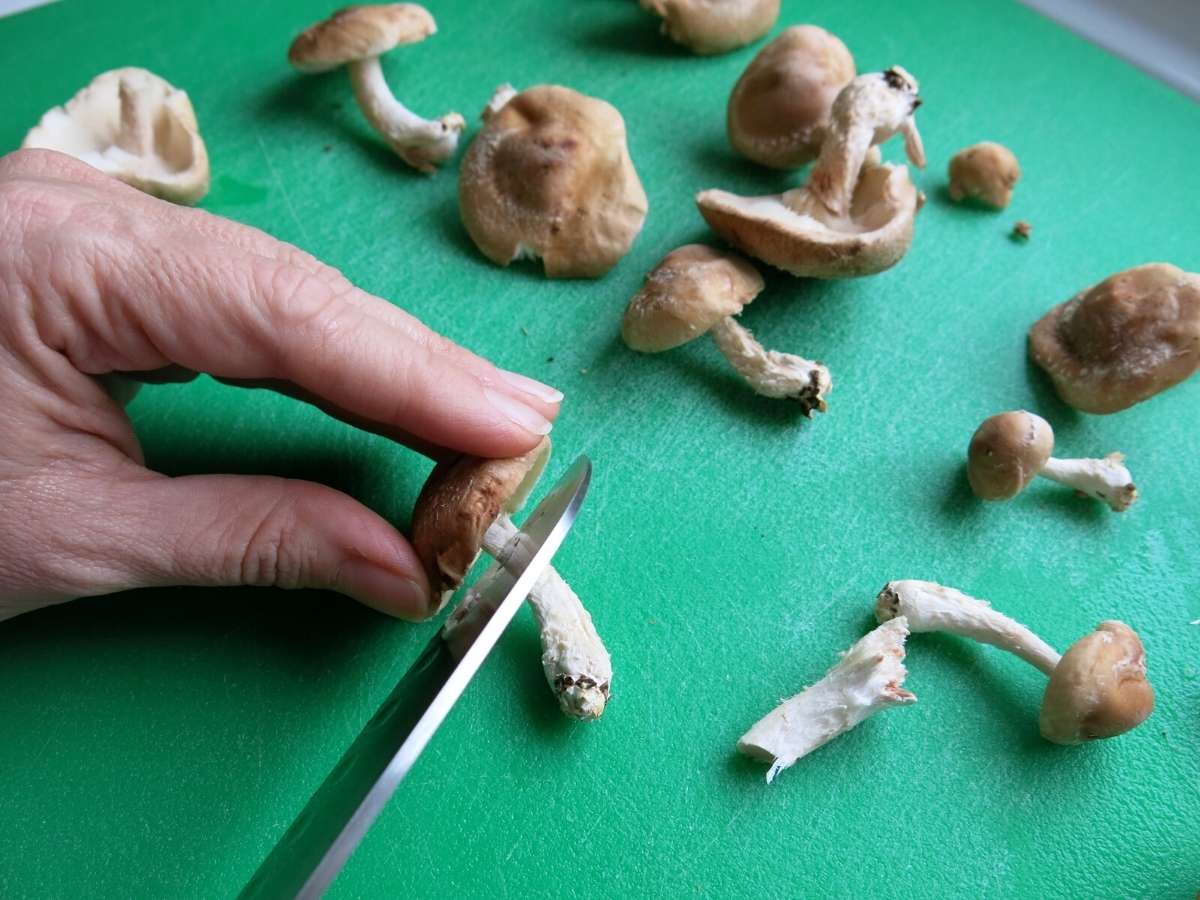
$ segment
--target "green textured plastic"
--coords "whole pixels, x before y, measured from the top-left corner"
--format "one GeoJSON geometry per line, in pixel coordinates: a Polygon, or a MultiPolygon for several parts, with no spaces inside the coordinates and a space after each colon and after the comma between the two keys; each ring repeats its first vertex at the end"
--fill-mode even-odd
{"type": "MultiPolygon", "coordinates": [[[[597,466],[590,501],[556,563],[590,607],[614,657],[613,703],[598,723],[564,720],[543,681],[533,620],[523,612],[334,886],[332,897],[535,896],[1193,896],[1200,878],[1200,540],[1200,377],[1119,415],[1090,418],[1067,409],[1025,357],[1024,331],[1045,309],[1116,270],[1157,259],[1200,271],[1198,106],[1023,8],[1003,2],[785,3],[780,25],[814,21],[843,37],[864,71],[901,63],[921,79],[928,171],[914,176],[928,196],[911,253],[892,271],[859,281],[824,283],[774,275],[743,319],[770,346],[825,360],[835,380],[828,414],[807,422],[789,405],[753,396],[705,340],[658,356],[635,356],[618,339],[620,313],[645,272],[673,246],[708,237],[691,199],[699,188],[776,192],[799,176],[760,170],[732,155],[724,135],[724,100],[757,46],[716,58],[693,58],[664,40],[631,0],[431,4],[439,34],[384,58],[396,93],[424,115],[458,109],[472,124],[497,83],[561,82],[618,106],[651,204],[645,230],[621,265],[599,281],[549,282],[530,264],[499,270],[478,255],[458,220],[454,163],[429,179],[409,171],[364,124],[344,73],[299,76],[284,61],[291,36],[333,8],[310,0],[191,4],[71,0],[0,21],[0,149],[14,148],[42,113],[108,67],[145,65],[191,93],[209,148],[215,180],[203,206],[298,244],[465,345],[564,389],[568,398],[554,436],[566,459],[585,451],[597,466]],[[1050,745],[1036,734],[1043,675],[996,649],[936,635],[909,639],[909,682],[920,703],[880,714],[764,785],[764,767],[734,755],[736,737],[779,700],[815,680],[870,624],[874,594],[893,578],[933,579],[989,599],[1062,649],[1107,617],[1126,620],[1142,634],[1159,703],[1152,719],[1130,735],[1073,749],[1050,745]],[[1120,516],[1044,481],[1005,505],[974,501],[962,465],[971,431],[993,411],[1036,409],[1056,427],[1060,456],[1126,452],[1142,498],[1120,516]],[[1025,173],[1006,212],[952,206],[943,172],[952,152],[983,139],[1013,148],[1025,173]],[[1018,217],[1034,225],[1025,245],[1007,237],[1018,217]]],[[[0,895],[225,897],[239,891],[437,627],[393,622],[329,593],[183,589],[139,592],[50,609],[0,625],[0,895]]],[[[319,479],[350,492],[404,527],[429,462],[290,400],[201,381],[144,390],[130,409],[152,466],[168,472],[272,472],[319,479]]]]}

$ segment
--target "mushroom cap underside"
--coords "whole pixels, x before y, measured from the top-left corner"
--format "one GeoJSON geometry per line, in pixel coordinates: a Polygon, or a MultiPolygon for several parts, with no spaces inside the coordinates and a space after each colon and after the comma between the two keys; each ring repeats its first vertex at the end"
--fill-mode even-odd
{"type": "Polygon", "coordinates": [[[328,71],[348,63],[379,56],[400,45],[420,42],[436,32],[436,24],[432,15],[422,6],[412,3],[349,6],[335,12],[329,18],[308,27],[295,38],[288,51],[288,62],[299,71],[313,73],[328,71]]]}

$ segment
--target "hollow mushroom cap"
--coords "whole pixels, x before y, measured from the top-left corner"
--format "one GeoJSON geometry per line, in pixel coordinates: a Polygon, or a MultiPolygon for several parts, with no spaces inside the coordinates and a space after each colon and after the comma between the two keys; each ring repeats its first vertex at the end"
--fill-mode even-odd
{"type": "Polygon", "coordinates": [[[1009,204],[1014,187],[1021,174],[1017,158],[1006,146],[993,142],[981,142],[961,150],[952,157],[948,166],[949,194],[955,202],[971,197],[997,208],[1004,208],[1009,204]]]}
{"type": "Polygon", "coordinates": [[[649,204],[627,148],[624,122],[619,112],[608,103],[555,84],[532,87],[502,102],[493,101],[484,111],[485,124],[464,156],[459,183],[460,211],[467,231],[484,255],[502,267],[521,257],[540,257],[548,277],[596,277],[605,273],[626,254],[642,227],[649,204]]]}
{"type": "Polygon", "coordinates": [[[1028,485],[1045,465],[1053,450],[1054,434],[1048,422],[1040,416],[1023,410],[1005,412],[990,417],[981,424],[972,437],[968,449],[968,480],[974,493],[984,500],[1005,500],[1015,496],[1028,485]]]}
{"type": "Polygon", "coordinates": [[[738,314],[764,287],[763,279],[747,260],[698,244],[690,244],[676,249],[663,258],[646,277],[644,285],[627,305],[622,324],[622,337],[630,349],[650,353],[664,351],[688,342],[700,336],[725,317],[738,314]]]}
{"type": "Polygon", "coordinates": [[[780,0],[640,0],[641,7],[663,18],[662,32],[675,42],[685,46],[698,55],[711,55],[724,53],[753,42],[765,35],[776,23],[780,10],[780,0]]]}
{"type": "Polygon", "coordinates": [[[1076,744],[1091,740],[1117,736],[1137,726],[1152,713],[1154,705],[1154,692],[1147,678],[1144,649],[1138,636],[1128,625],[1118,621],[1104,621],[1093,632],[1080,639],[1068,649],[1052,673],[1044,695],[1039,722],[1041,734],[1050,741],[1061,744],[1076,744]]]}
{"type": "Polygon", "coordinates": [[[1187,379],[1200,367],[1200,276],[1165,263],[1150,263],[1119,272],[1048,311],[1029,331],[1029,352],[1034,361],[1049,374],[1061,399],[1083,412],[1106,414],[1123,410],[1187,379]]]}
{"type": "Polygon", "coordinates": [[[800,25],[787,28],[757,54],[740,76],[729,97],[726,120],[728,138],[735,150],[755,162],[775,168],[795,169],[816,158],[828,124],[832,106],[839,92],[856,76],[854,57],[839,38],[818,26],[800,25]]]}
{"type": "Polygon", "coordinates": [[[420,42],[436,32],[436,24],[431,14],[421,5],[409,3],[349,6],[334,12],[330,17],[307,28],[293,40],[288,52],[289,63],[300,72],[314,73],[329,71],[349,63],[379,56],[400,45],[420,42]]]}
{"type": "Polygon", "coordinates": [[[21,147],[56,150],[74,156],[105,173],[151,195],[179,203],[196,203],[207,193],[210,183],[209,159],[189,96],[157,75],[143,68],[125,67],[101,73],[64,105],[49,110],[23,140],[21,147]],[[148,147],[137,148],[134,126],[141,124],[148,147]]]}
{"type": "Polygon", "coordinates": [[[433,469],[415,504],[411,522],[412,544],[427,573],[433,594],[445,600],[461,584],[480,553],[486,531],[499,515],[514,513],[522,507],[548,461],[551,447],[549,439],[543,439],[537,446],[522,456],[505,459],[466,457],[440,463],[433,469]]]}

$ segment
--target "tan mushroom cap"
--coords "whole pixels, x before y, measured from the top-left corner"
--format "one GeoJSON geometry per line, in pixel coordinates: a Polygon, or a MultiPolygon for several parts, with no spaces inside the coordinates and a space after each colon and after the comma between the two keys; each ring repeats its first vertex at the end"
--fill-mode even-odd
{"type": "Polygon", "coordinates": [[[48,149],[67,153],[148,194],[178,203],[196,203],[207,193],[210,183],[210,166],[207,152],[189,96],[145,68],[125,67],[101,73],[64,105],[49,110],[23,140],[21,147],[48,149]]]}
{"type": "Polygon", "coordinates": [[[1029,331],[1029,352],[1034,361],[1049,374],[1061,399],[1085,413],[1107,414],[1123,410],[1187,379],[1200,367],[1200,276],[1165,263],[1150,263],[1119,272],[1048,311],[1029,331]]]}
{"type": "Polygon", "coordinates": [[[724,53],[753,42],[765,35],[776,23],[780,10],[780,0],[640,0],[642,7],[663,18],[662,32],[675,42],[687,47],[698,55],[711,55],[724,53]]]}
{"type": "Polygon", "coordinates": [[[854,57],[838,37],[813,24],[788,27],[756,55],[735,84],[727,105],[727,134],[734,149],[754,162],[780,169],[796,169],[817,157],[834,102],[841,89],[856,76],[854,57]]]}
{"type": "Polygon", "coordinates": [[[1011,199],[1013,188],[1021,174],[1017,158],[1006,146],[993,142],[981,142],[961,150],[952,157],[948,166],[949,194],[955,202],[971,197],[996,208],[1006,208],[1011,199]]]}
{"type": "Polygon", "coordinates": [[[1042,737],[1059,744],[1076,744],[1091,740],[1117,736],[1134,728],[1150,715],[1154,707],[1154,692],[1147,678],[1144,649],[1138,635],[1127,625],[1118,621],[1106,621],[1070,647],[1052,673],[1043,698],[1039,724],[1042,737]]]}
{"type": "Polygon", "coordinates": [[[968,448],[968,480],[974,493],[984,500],[1005,500],[1014,497],[1034,479],[1050,457],[1054,447],[1054,433],[1048,422],[1038,415],[1021,410],[1001,413],[987,418],[974,433],[968,448]]]}
{"type": "Polygon", "coordinates": [[[501,513],[510,514],[520,509],[542,473],[550,454],[550,439],[543,439],[537,446],[522,456],[506,459],[463,457],[436,465],[418,497],[412,516],[412,544],[427,573],[433,595],[444,599],[460,585],[480,553],[485,532],[501,513]]]}
{"type": "Polygon", "coordinates": [[[436,24],[431,14],[421,5],[410,3],[349,6],[334,12],[330,17],[307,28],[293,40],[288,52],[289,63],[299,71],[313,73],[328,71],[348,63],[379,56],[399,45],[420,42],[436,32],[436,24]]]}
{"type": "Polygon", "coordinates": [[[645,283],[626,308],[622,325],[623,340],[633,350],[650,353],[661,352],[686,343],[702,335],[720,320],[739,313],[764,287],[763,279],[750,263],[739,257],[699,244],[690,244],[676,249],[663,258],[645,278],[645,283]]]}
{"type": "Polygon", "coordinates": [[[619,112],[608,103],[555,84],[526,89],[500,105],[494,102],[484,112],[485,123],[464,157],[459,180],[460,211],[467,231],[484,255],[502,267],[521,257],[540,257],[548,277],[596,277],[605,273],[625,255],[642,227],[649,204],[628,152],[624,122],[619,112]]]}

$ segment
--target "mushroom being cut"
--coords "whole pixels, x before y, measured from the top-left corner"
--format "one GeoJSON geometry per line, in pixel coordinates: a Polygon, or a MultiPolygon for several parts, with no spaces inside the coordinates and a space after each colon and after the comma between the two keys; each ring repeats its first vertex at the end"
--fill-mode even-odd
{"type": "Polygon", "coordinates": [[[1053,457],[1054,435],[1050,424],[1038,415],[1021,410],[997,414],[986,419],[973,435],[968,448],[968,479],[974,493],[983,500],[1008,500],[1020,493],[1037,475],[1073,488],[1081,495],[1100,500],[1117,512],[1127,510],[1138,497],[1136,487],[1120,453],[1112,453],[1101,459],[1061,459],[1053,457]]]}
{"type": "Polygon", "coordinates": [[[762,290],[764,283],[758,272],[742,258],[693,243],[672,251],[648,274],[640,291],[630,300],[623,318],[622,335],[627,346],[639,352],[656,353],[677,347],[708,333],[735,370],[761,395],[798,401],[807,417],[813,410],[826,411],[825,394],[833,387],[827,367],[794,355],[767,350],[734,318],[762,290]]]}
{"type": "Polygon", "coordinates": [[[1200,366],[1200,274],[1186,272],[1168,263],[1150,263],[1116,273],[1052,309],[1029,330],[1029,353],[1033,360],[1049,374],[1062,401],[1086,413],[1106,414],[1126,409],[1189,378],[1200,366]]]}
{"type": "MultiPolygon", "coordinates": [[[[434,593],[445,601],[459,587],[483,549],[502,567],[530,552],[509,516],[522,506],[544,468],[550,452],[549,440],[544,440],[532,451],[512,459],[487,459],[463,457],[436,465],[418,498],[412,517],[412,544],[425,567],[434,593]]],[[[545,676],[564,713],[580,720],[600,717],[609,699],[612,676],[611,660],[586,609],[554,568],[548,565],[535,583],[528,598],[538,624],[543,651],[542,661],[545,676]]],[[[489,612],[480,608],[481,585],[495,574],[494,569],[482,576],[474,591],[468,591],[445,625],[447,640],[454,640],[457,632],[474,627],[489,612]]]]}
{"type": "Polygon", "coordinates": [[[103,72],[65,104],[48,111],[22,141],[22,147],[48,149],[70,154],[97,169],[151,195],[179,203],[196,203],[209,191],[211,168],[189,96],[146,69],[129,67],[103,72]]]}
{"type": "Polygon", "coordinates": [[[300,72],[321,73],[346,65],[358,104],[372,127],[386,139],[390,147],[409,165],[422,172],[431,173],[454,153],[465,122],[460,114],[452,112],[434,120],[425,119],[413,113],[395,98],[385,80],[378,57],[397,46],[419,42],[436,32],[436,24],[431,14],[422,6],[410,3],[350,6],[337,11],[327,19],[312,25],[295,38],[289,49],[288,60],[300,72]]]}
{"type": "Polygon", "coordinates": [[[725,53],[753,42],[764,36],[774,25],[780,13],[780,0],[640,0],[640,6],[662,18],[661,31],[673,41],[686,47],[698,55],[712,55],[725,53]]]}
{"type": "Polygon", "coordinates": [[[729,97],[726,118],[727,134],[733,148],[752,161],[777,169],[795,169],[817,158],[825,136],[833,104],[840,91],[856,76],[854,58],[840,38],[813,24],[788,27],[758,53],[740,76],[729,97]]]}
{"type": "Polygon", "coordinates": [[[770,783],[778,773],[809,753],[856,726],[873,714],[890,707],[915,704],[918,699],[903,687],[907,672],[903,664],[908,626],[902,616],[882,624],[855,643],[821,680],[782,703],[748,730],[737,743],[738,752],[770,764],[765,780],[770,783]]]}
{"type": "Polygon", "coordinates": [[[598,277],[614,266],[628,251],[642,227],[649,204],[627,148],[624,122],[619,112],[608,103],[557,85],[541,85],[519,92],[503,84],[483,112],[484,125],[465,155],[459,179],[459,207],[466,230],[484,255],[503,267],[520,258],[540,258],[549,278],[598,277]]]}
{"type": "Polygon", "coordinates": [[[1050,677],[1041,705],[1039,728],[1043,737],[1057,744],[1073,744],[1120,735],[1136,727],[1152,713],[1155,694],[1147,679],[1144,649],[1138,636],[1128,625],[1117,621],[1102,621],[1095,631],[1078,640],[1062,656],[1023,625],[994,610],[989,603],[932,582],[903,580],[889,582],[878,595],[875,614],[879,623],[903,619],[912,633],[944,631],[987,643],[1014,654],[1050,677]]]}
{"type": "Polygon", "coordinates": [[[1021,174],[1016,156],[1006,146],[993,142],[981,142],[961,150],[952,157],[948,167],[950,198],[957,202],[967,198],[973,198],[995,208],[1006,208],[1011,200],[1013,189],[1021,174]]]}
{"type": "Polygon", "coordinates": [[[925,167],[924,149],[912,115],[920,104],[917,81],[898,65],[883,72],[860,75],[844,87],[835,100],[817,161],[805,185],[778,195],[745,197],[719,190],[703,190],[695,200],[706,222],[730,244],[769,264],[799,276],[830,278],[856,277],[881,272],[899,261],[911,245],[914,219],[925,198],[912,183],[906,166],[880,163],[875,146],[902,132],[908,156],[915,165],[925,167]]]}

